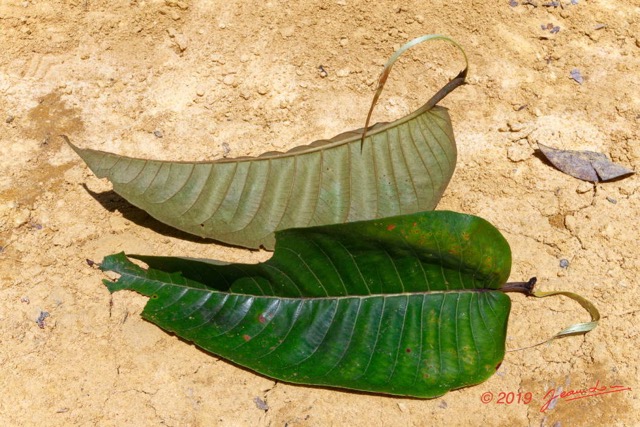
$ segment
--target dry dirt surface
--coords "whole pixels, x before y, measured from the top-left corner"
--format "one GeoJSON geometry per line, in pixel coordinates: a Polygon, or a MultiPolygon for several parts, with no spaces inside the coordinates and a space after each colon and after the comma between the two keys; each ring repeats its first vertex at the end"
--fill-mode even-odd
{"type": "MultiPolygon", "coordinates": [[[[640,425],[639,376],[640,257],[638,249],[639,176],[594,185],[560,173],[539,157],[537,143],[560,148],[599,151],[625,166],[640,171],[640,4],[638,0],[484,1],[363,1],[341,0],[264,1],[214,0],[209,1],[1,0],[0,15],[0,425],[220,426],[434,425],[631,426],[640,425]],[[600,308],[603,318],[595,332],[508,354],[496,375],[483,384],[430,400],[398,398],[278,383],[214,357],[140,319],[145,298],[131,292],[109,293],[101,281],[105,275],[85,262],[118,252],[206,257],[235,262],[258,262],[271,253],[230,248],[173,231],[114,195],[108,182],[96,178],[58,135],[65,134],[81,146],[158,159],[207,160],[281,150],[362,126],[384,61],[405,41],[429,33],[448,34],[465,47],[471,64],[469,82],[440,103],[450,109],[459,149],[458,169],[439,207],[483,216],[504,233],[513,249],[512,282],[538,276],[540,290],[567,290],[583,294],[600,308]],[[609,391],[616,385],[628,390],[569,400],[596,385],[609,391]],[[576,392],[540,411],[552,391],[576,392]]],[[[398,118],[418,107],[463,66],[455,50],[440,42],[421,45],[404,55],[394,69],[374,115],[375,122],[398,118]]],[[[581,306],[563,297],[531,300],[515,294],[506,347],[513,350],[544,340],[571,323],[589,319],[581,306]]]]}

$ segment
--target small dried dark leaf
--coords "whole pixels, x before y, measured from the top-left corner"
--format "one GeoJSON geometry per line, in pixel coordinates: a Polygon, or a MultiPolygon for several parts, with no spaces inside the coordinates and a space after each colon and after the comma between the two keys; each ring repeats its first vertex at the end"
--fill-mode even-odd
{"type": "Polygon", "coordinates": [[[627,175],[633,174],[634,171],[610,161],[604,154],[590,151],[561,150],[546,146],[542,144],[537,144],[544,155],[556,168],[565,173],[581,180],[593,182],[612,180],[627,175]]]}
{"type": "Polygon", "coordinates": [[[269,406],[268,405],[264,400],[259,397],[254,397],[254,399],[253,400],[257,408],[264,411],[268,411],[269,410],[269,406]]]}
{"type": "Polygon", "coordinates": [[[45,323],[45,319],[51,316],[50,315],[48,312],[44,311],[40,311],[40,315],[39,316],[36,320],[36,322],[40,329],[44,329],[46,325],[45,323]]]}
{"type": "Polygon", "coordinates": [[[584,78],[581,74],[580,70],[576,68],[575,68],[571,70],[570,74],[571,78],[579,84],[581,84],[584,82],[584,78]]]}

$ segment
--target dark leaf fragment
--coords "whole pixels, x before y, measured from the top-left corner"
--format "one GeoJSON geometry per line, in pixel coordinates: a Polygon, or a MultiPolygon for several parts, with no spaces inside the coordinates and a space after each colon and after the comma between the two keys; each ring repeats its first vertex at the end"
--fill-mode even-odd
{"type": "Polygon", "coordinates": [[[584,81],[584,78],[581,73],[579,69],[575,68],[571,70],[570,74],[571,78],[579,84],[581,85],[584,81]]]}
{"type": "Polygon", "coordinates": [[[269,406],[268,405],[264,400],[259,397],[254,397],[253,401],[258,409],[265,411],[267,411],[269,410],[269,406]]]}
{"type": "Polygon", "coordinates": [[[589,151],[561,150],[546,146],[542,144],[537,144],[544,155],[556,168],[565,173],[579,179],[592,182],[607,181],[635,173],[634,171],[625,167],[612,162],[605,154],[589,151]]]}

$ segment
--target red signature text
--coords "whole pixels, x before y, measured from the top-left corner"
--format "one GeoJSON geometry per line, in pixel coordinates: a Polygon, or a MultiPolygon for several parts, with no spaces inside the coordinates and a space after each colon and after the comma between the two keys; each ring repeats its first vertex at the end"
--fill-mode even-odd
{"type": "Polygon", "coordinates": [[[502,404],[506,405],[517,404],[523,404],[528,405],[533,399],[533,393],[529,392],[524,393],[520,392],[517,393],[513,392],[504,392],[502,391],[498,393],[498,398],[494,402],[494,394],[491,392],[486,392],[481,395],[481,402],[485,404],[491,403],[492,401],[496,404],[502,404]]]}
{"type": "Polygon", "coordinates": [[[600,384],[599,379],[594,386],[583,389],[572,389],[564,391],[561,389],[550,389],[545,395],[543,399],[544,403],[540,409],[540,412],[545,412],[550,409],[553,409],[559,400],[570,401],[586,398],[589,398],[601,395],[632,390],[630,389],[632,388],[619,385],[606,386],[600,384]]]}

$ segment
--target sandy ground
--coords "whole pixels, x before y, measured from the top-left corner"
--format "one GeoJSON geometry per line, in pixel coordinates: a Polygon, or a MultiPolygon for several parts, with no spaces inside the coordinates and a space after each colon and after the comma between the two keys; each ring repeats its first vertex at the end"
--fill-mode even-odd
{"type": "MultiPolygon", "coordinates": [[[[0,270],[0,425],[236,426],[427,425],[637,426],[640,422],[638,355],[640,306],[638,236],[639,176],[597,185],[576,180],[553,169],[535,152],[538,142],[559,148],[599,150],[624,165],[640,171],[640,3],[603,0],[562,1],[563,7],[491,1],[296,1],[52,1],[0,0],[0,270]],[[85,263],[122,250],[136,253],[197,256],[244,262],[264,261],[270,253],[230,248],[186,236],[152,220],[111,192],[108,182],[96,179],[57,135],[63,133],[82,146],[160,159],[211,159],[285,149],[362,126],[382,64],[404,41],[428,33],[448,34],[466,47],[471,63],[469,82],[442,102],[451,111],[459,149],[459,165],[440,207],[480,215],[495,224],[508,238],[515,256],[511,281],[537,276],[541,290],[563,289],[577,292],[592,300],[604,314],[599,328],[586,336],[564,339],[536,348],[508,353],[498,373],[485,383],[431,400],[402,399],[277,383],[213,357],[139,319],[145,299],[129,291],[110,295],[101,283],[103,274],[85,263]],[[579,390],[595,386],[625,386],[632,390],[570,401],[565,399],[543,414],[540,409],[549,390],[579,390]],[[51,315],[39,326],[35,321],[43,310],[51,315]],[[582,74],[582,85],[570,77],[574,68],[582,74]],[[487,391],[495,396],[489,404],[480,400],[487,391]],[[517,401],[530,391],[532,402],[517,401]]],[[[462,61],[444,44],[427,44],[410,51],[394,69],[375,115],[375,121],[395,119],[413,110],[461,68],[462,61]]],[[[515,295],[507,343],[512,350],[547,338],[570,323],[589,319],[579,305],[564,298],[533,300],[515,295]]]]}

